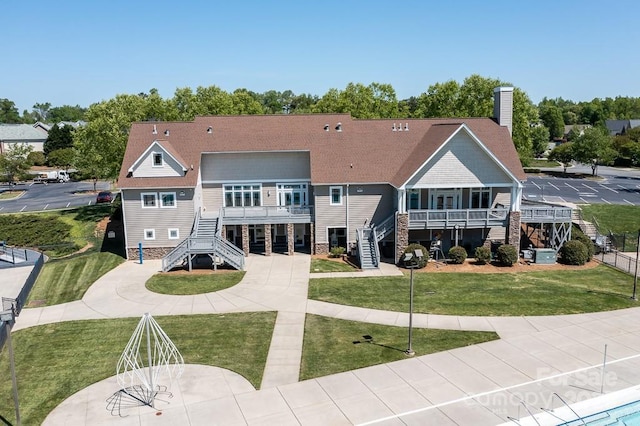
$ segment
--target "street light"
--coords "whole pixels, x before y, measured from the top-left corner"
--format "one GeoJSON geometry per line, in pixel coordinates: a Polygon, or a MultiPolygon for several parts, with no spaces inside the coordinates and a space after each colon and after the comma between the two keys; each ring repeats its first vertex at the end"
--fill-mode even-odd
{"type": "Polygon", "coordinates": [[[412,333],[413,303],[414,285],[413,272],[415,268],[417,268],[420,261],[424,256],[421,249],[416,249],[412,251],[414,252],[406,253],[404,258],[405,266],[410,269],[410,295],[409,318],[408,344],[408,348],[405,352],[406,355],[411,357],[415,355],[415,352],[412,348],[412,333]]]}
{"type": "MultiPolygon", "coordinates": [[[[0,312],[0,320],[5,328],[7,335],[7,341],[12,379],[14,406],[15,404],[16,425],[21,426],[18,395],[16,374],[15,371],[15,363],[12,343],[11,332],[12,325],[15,321],[15,300],[11,300],[13,304],[10,309],[6,310],[0,312]]],[[[3,303],[11,299],[3,298],[3,303]]]]}

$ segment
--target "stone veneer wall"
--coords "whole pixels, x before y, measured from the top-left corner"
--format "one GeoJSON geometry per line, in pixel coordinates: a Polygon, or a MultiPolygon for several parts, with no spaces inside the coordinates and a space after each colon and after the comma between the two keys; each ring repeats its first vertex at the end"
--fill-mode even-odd
{"type": "Polygon", "coordinates": [[[324,255],[329,254],[330,250],[329,249],[329,243],[316,243],[314,247],[315,254],[320,255],[324,255]]]}
{"type": "Polygon", "coordinates": [[[310,235],[310,250],[312,255],[315,254],[315,228],[314,223],[312,223],[309,225],[310,235]]]}
{"type": "Polygon", "coordinates": [[[396,263],[400,262],[404,251],[408,247],[409,237],[409,215],[406,213],[402,214],[398,214],[396,220],[396,263]]]}
{"type": "Polygon", "coordinates": [[[294,224],[292,223],[288,223],[287,226],[287,243],[288,255],[293,255],[294,253],[295,236],[294,233],[294,224]]]}
{"type": "MultiPolygon", "coordinates": [[[[143,261],[146,260],[161,259],[173,249],[173,247],[157,247],[145,248],[144,245],[142,250],[143,256],[143,261]]],[[[137,247],[135,248],[128,248],[127,250],[128,260],[139,260],[139,251],[137,247]]]]}
{"type": "Polygon", "coordinates": [[[264,226],[265,252],[265,256],[270,256],[272,253],[272,239],[271,224],[265,224],[264,226]]]}
{"type": "Polygon", "coordinates": [[[242,248],[245,254],[245,257],[248,257],[250,252],[250,246],[249,235],[248,224],[243,224],[242,226],[241,224],[242,240],[242,248]]]}
{"type": "Polygon", "coordinates": [[[521,217],[521,213],[518,211],[512,211],[509,215],[509,226],[507,232],[507,243],[515,247],[519,251],[520,247],[521,217]]]}

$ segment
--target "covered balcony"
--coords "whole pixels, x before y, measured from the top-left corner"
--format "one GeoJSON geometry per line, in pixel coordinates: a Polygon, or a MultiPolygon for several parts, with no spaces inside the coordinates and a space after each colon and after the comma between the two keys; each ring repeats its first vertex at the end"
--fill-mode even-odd
{"type": "Polygon", "coordinates": [[[313,216],[313,206],[258,206],[254,207],[222,207],[220,211],[220,216],[225,225],[258,224],[268,224],[311,223],[313,216]]]}

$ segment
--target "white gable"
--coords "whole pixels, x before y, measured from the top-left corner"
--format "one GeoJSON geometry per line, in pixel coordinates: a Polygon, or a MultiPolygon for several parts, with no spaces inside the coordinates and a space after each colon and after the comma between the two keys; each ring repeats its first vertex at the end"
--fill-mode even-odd
{"type": "Polygon", "coordinates": [[[180,164],[173,156],[155,140],[149,147],[134,163],[129,169],[129,172],[133,174],[133,177],[175,177],[184,176],[186,170],[184,165],[180,164]]]}
{"type": "Polygon", "coordinates": [[[419,170],[406,182],[406,187],[412,188],[474,187],[512,185],[516,179],[507,170],[471,133],[464,124],[449,140],[445,142],[435,154],[425,162],[419,170]]]}

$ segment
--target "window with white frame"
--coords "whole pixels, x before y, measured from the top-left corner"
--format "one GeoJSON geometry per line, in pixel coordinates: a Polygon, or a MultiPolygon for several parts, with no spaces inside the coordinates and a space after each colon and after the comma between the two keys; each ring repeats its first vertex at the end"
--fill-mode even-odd
{"type": "Polygon", "coordinates": [[[330,189],[330,205],[342,205],[342,200],[343,190],[342,186],[331,186],[330,189]]]}
{"type": "Polygon", "coordinates": [[[262,205],[262,184],[243,184],[241,185],[224,185],[224,197],[225,207],[254,207],[262,205]]]}
{"type": "Polygon", "coordinates": [[[407,201],[408,209],[420,209],[420,189],[410,189],[409,191],[408,189],[408,194],[407,201]]]}
{"type": "Polygon", "coordinates": [[[161,192],[160,195],[160,207],[165,208],[175,208],[176,206],[176,193],[174,192],[161,192]]]}
{"type": "Polygon", "coordinates": [[[144,239],[147,240],[155,240],[155,229],[144,229],[144,239]]]}
{"type": "Polygon", "coordinates": [[[144,192],[146,193],[141,193],[141,198],[142,208],[157,208],[158,204],[157,193],[153,192],[144,192]]]}
{"type": "Polygon", "coordinates": [[[471,197],[470,204],[471,208],[490,208],[491,200],[491,188],[481,188],[479,189],[472,189],[470,197],[471,197]]]}
{"type": "Polygon", "coordinates": [[[152,155],[153,167],[162,167],[164,163],[163,162],[163,156],[162,152],[154,152],[152,155]]]}
{"type": "Polygon", "coordinates": [[[168,231],[168,239],[172,239],[171,240],[175,239],[179,239],[179,229],[177,228],[169,228],[168,231]]]}

